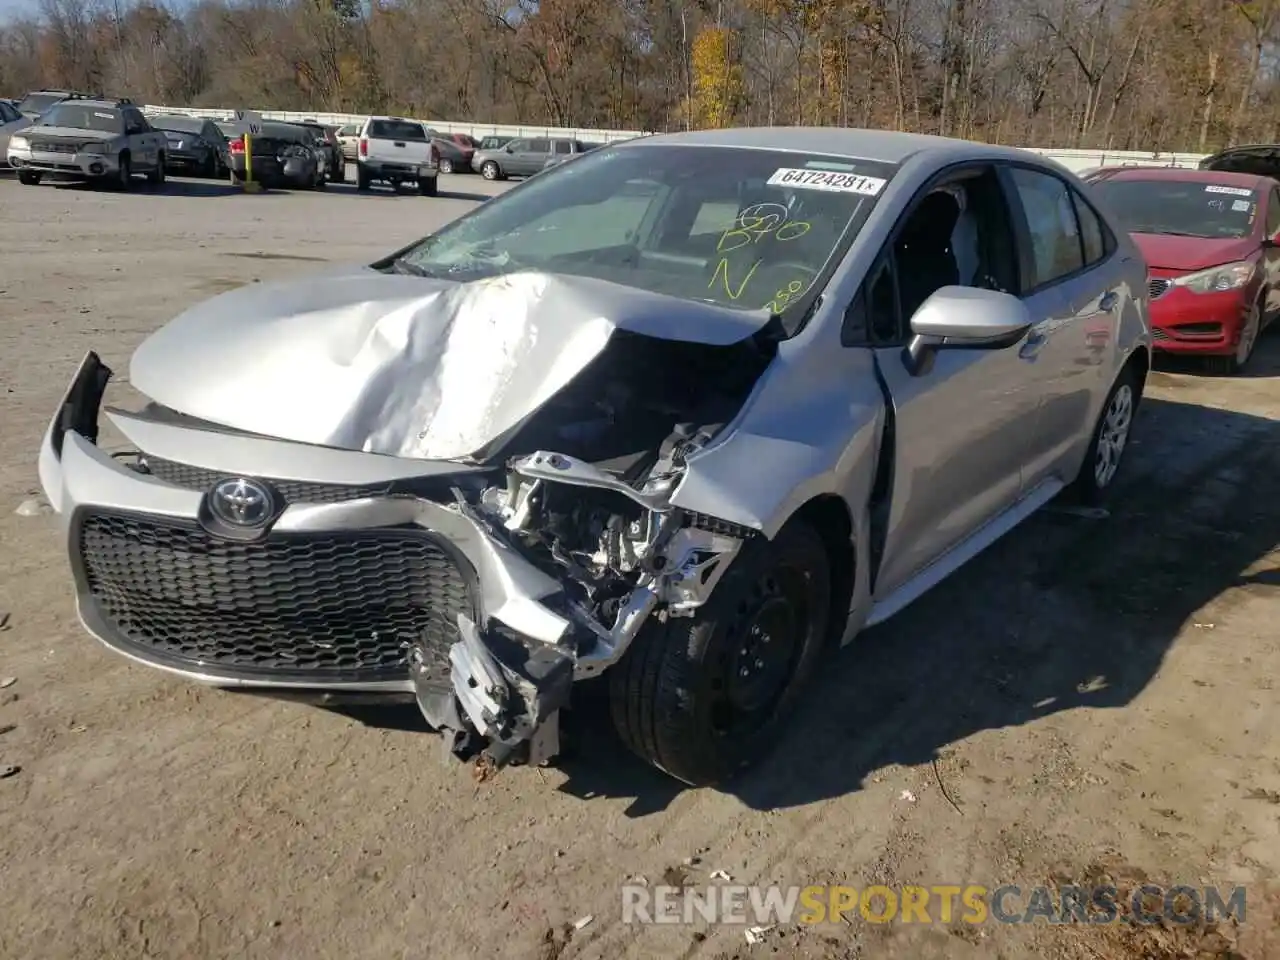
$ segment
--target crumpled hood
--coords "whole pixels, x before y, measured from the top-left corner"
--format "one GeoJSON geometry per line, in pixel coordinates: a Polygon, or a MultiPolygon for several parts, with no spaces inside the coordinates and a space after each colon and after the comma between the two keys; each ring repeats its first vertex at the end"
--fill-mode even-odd
{"type": "Polygon", "coordinates": [[[1245,259],[1259,250],[1259,241],[1253,237],[1239,238],[1206,238],[1184,237],[1156,234],[1133,233],[1132,238],[1142,253],[1149,267],[1179,271],[1194,271],[1245,259]]]}
{"type": "Polygon", "coordinates": [[[548,401],[601,352],[616,329],[662,338],[723,346],[743,340],[768,323],[766,312],[746,312],[654,294],[594,279],[526,272],[466,283],[379,273],[366,267],[301,281],[246,286],[208,301],[180,315],[140,344],[129,367],[131,384],[154,401],[188,415],[238,429],[294,441],[411,458],[463,459],[514,427],[548,401]]]}

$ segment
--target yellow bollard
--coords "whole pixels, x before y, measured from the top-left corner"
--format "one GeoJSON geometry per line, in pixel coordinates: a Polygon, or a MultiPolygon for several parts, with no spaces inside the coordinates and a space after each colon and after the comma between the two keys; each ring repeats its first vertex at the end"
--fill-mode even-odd
{"type": "Polygon", "coordinates": [[[244,133],[242,138],[245,160],[245,178],[243,184],[243,188],[245,192],[254,193],[261,192],[261,185],[252,179],[252,169],[251,138],[250,134],[244,133]]]}

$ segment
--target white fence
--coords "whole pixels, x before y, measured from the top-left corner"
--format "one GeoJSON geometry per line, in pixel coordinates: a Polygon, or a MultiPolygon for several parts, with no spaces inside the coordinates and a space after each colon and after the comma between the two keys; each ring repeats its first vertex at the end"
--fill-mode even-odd
{"type": "MultiPolygon", "coordinates": [[[[1049,157],[1076,172],[1105,165],[1195,167],[1202,158],[1201,154],[1128,151],[1114,151],[1028,147],[1033,151],[1049,157]]],[[[517,137],[561,137],[601,143],[642,136],[642,131],[615,130],[435,121],[425,121],[430,127],[444,132],[469,134],[477,138],[493,135],[517,137]]],[[[367,115],[258,110],[265,120],[291,121],[312,120],[325,124],[340,125],[363,123],[367,115]]],[[[147,105],[142,109],[149,114],[179,114],[223,120],[231,119],[235,110],[229,108],[194,108],[147,105]]]]}

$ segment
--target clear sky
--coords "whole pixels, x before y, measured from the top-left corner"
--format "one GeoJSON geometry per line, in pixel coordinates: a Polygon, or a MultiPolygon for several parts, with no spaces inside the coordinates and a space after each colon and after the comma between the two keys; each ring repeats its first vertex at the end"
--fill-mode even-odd
{"type": "Polygon", "coordinates": [[[37,13],[38,8],[37,0],[0,0],[0,24],[20,15],[37,13]]]}

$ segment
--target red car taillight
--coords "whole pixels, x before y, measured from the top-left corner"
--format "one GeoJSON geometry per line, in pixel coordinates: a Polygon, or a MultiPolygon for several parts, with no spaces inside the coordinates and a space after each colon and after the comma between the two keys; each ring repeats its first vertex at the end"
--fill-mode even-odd
{"type": "Polygon", "coordinates": [[[229,141],[229,149],[232,154],[240,154],[244,153],[244,143],[243,139],[239,138],[229,141]]]}
{"type": "Polygon", "coordinates": [[[358,144],[358,155],[361,157],[367,157],[368,153],[368,140],[361,138],[358,144]]]}
{"type": "Polygon", "coordinates": [[[438,165],[440,156],[439,151],[436,145],[432,144],[430,150],[431,163],[438,165]]]}

